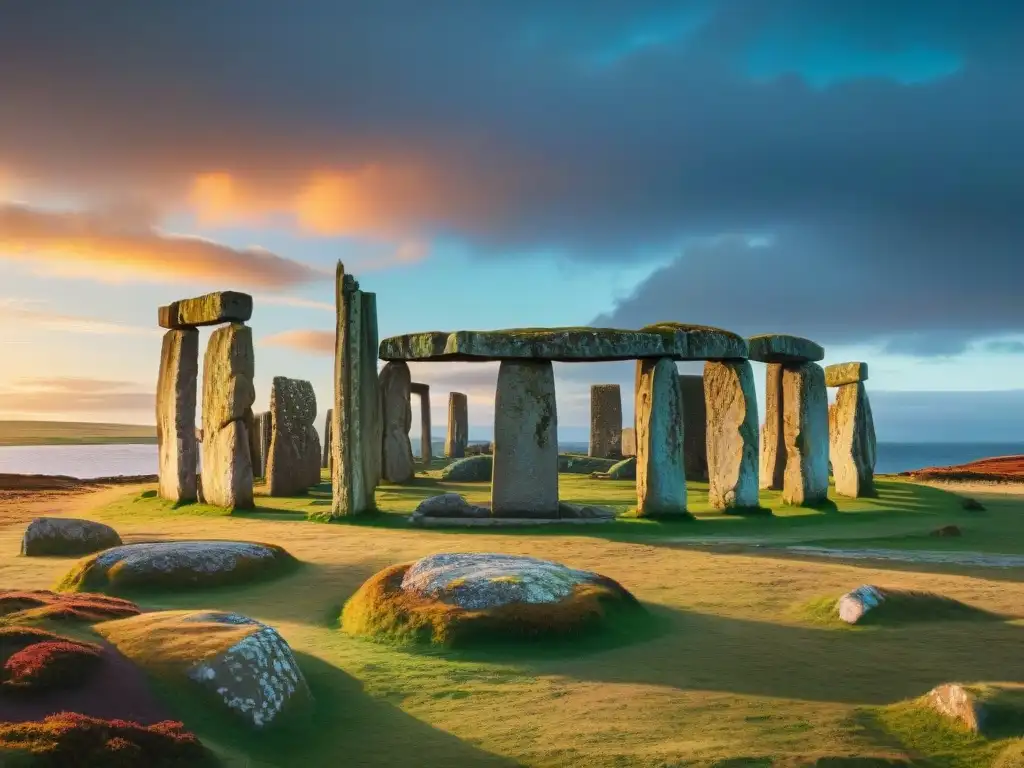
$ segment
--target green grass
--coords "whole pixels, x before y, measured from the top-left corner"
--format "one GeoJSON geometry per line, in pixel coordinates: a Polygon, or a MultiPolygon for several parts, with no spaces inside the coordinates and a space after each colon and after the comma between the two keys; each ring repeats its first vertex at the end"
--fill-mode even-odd
{"type": "Polygon", "coordinates": [[[74,422],[27,421],[0,421],[0,446],[74,445],[125,444],[156,444],[156,426],[74,422]]]}
{"type": "Polygon", "coordinates": [[[810,621],[825,626],[857,629],[876,626],[897,626],[918,622],[953,621],[1002,621],[1005,617],[939,594],[924,591],[892,590],[883,590],[886,599],[879,605],[866,613],[856,625],[850,625],[838,618],[836,604],[840,595],[817,598],[806,603],[800,612],[810,621]]]}

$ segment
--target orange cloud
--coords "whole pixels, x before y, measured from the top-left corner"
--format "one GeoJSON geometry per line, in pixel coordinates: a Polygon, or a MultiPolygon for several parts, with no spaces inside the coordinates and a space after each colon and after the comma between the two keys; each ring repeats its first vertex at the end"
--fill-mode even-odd
{"type": "Polygon", "coordinates": [[[260,343],[265,346],[288,348],[318,355],[334,355],[335,333],[331,331],[309,330],[293,330],[275,334],[263,338],[260,343]]]}
{"type": "Polygon", "coordinates": [[[25,262],[50,273],[117,281],[129,279],[215,283],[270,289],[328,279],[330,273],[256,247],[237,249],[205,239],[165,233],[139,219],[137,210],[131,216],[86,212],[48,211],[15,204],[0,205],[0,258],[25,262]]]}

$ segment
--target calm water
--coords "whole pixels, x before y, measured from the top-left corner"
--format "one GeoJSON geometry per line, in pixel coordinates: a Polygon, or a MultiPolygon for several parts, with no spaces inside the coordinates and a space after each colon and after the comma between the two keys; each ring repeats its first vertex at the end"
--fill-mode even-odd
{"type": "MultiPolygon", "coordinates": [[[[84,479],[121,475],[144,475],[157,473],[157,449],[155,445],[101,445],[97,446],[60,446],[0,447],[0,473],[63,475],[84,479]]],[[[883,474],[894,473],[931,466],[943,466],[964,463],[987,457],[1024,454],[1024,443],[998,444],[972,443],[879,443],[876,472],[883,474]]],[[[563,442],[559,449],[570,452],[587,452],[587,443],[563,442]]],[[[440,455],[444,445],[435,445],[435,451],[440,455]]],[[[413,440],[413,449],[418,453],[418,440],[413,440]]]]}

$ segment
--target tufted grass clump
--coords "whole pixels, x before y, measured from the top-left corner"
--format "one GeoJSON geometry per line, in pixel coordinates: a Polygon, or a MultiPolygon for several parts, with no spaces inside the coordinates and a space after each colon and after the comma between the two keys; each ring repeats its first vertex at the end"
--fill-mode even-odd
{"type": "Polygon", "coordinates": [[[442,646],[448,648],[463,648],[479,644],[567,639],[597,631],[630,612],[635,616],[643,610],[638,601],[617,582],[603,577],[599,582],[578,584],[570,596],[557,603],[512,603],[489,609],[467,609],[454,604],[429,599],[401,590],[401,583],[411,564],[407,563],[389,567],[369,578],[346,603],[341,615],[341,627],[346,633],[397,644],[442,646]]]}
{"type": "Polygon", "coordinates": [[[0,723],[0,761],[3,765],[30,768],[52,768],[78,766],[108,766],[112,768],[143,765],[153,768],[200,768],[217,765],[212,756],[192,733],[185,731],[181,722],[165,721],[149,726],[122,720],[105,720],[71,712],[61,712],[47,717],[41,721],[18,723],[0,723]]]}

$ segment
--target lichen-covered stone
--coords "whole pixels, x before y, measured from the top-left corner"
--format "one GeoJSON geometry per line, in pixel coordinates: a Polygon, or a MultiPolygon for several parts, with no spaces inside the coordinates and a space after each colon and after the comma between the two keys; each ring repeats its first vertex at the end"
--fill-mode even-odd
{"type": "Polygon", "coordinates": [[[410,398],[411,375],[407,364],[400,362],[388,362],[381,371],[379,375],[383,420],[382,457],[382,478],[391,483],[406,483],[415,475],[414,462],[409,435],[412,417],[410,398]]]}
{"type": "Polygon", "coordinates": [[[636,465],[637,515],[642,517],[686,514],[686,481],[683,451],[684,445],[682,406],[677,369],[674,361],[669,358],[640,361],[640,374],[636,394],[636,425],[637,447],[636,465]]]}
{"type": "Polygon", "coordinates": [[[853,498],[873,496],[875,492],[873,476],[876,458],[876,438],[869,398],[862,382],[841,385],[838,389],[835,402],[828,410],[829,428],[829,454],[837,494],[853,498]]]}
{"type": "Polygon", "coordinates": [[[847,362],[828,366],[824,369],[826,382],[826,387],[838,387],[847,384],[868,381],[868,365],[864,362],[847,362]]]}
{"type": "Polygon", "coordinates": [[[205,690],[210,698],[255,729],[263,729],[274,726],[284,714],[307,708],[314,702],[303,674],[288,644],[276,629],[241,614],[218,611],[200,610],[196,611],[162,611],[105,623],[98,628],[101,634],[122,653],[149,670],[163,675],[178,674],[205,690]],[[191,638],[187,644],[181,638],[191,638]]]}
{"type": "Polygon", "coordinates": [[[491,514],[502,517],[555,517],[558,509],[558,463],[557,416],[553,370],[551,362],[528,360],[507,360],[502,362],[499,371],[495,403],[494,441],[491,514]]]}
{"type": "Polygon", "coordinates": [[[253,300],[250,295],[233,291],[224,291],[207,294],[199,297],[175,301],[169,305],[160,307],[158,313],[159,325],[164,328],[177,330],[200,326],[218,325],[224,323],[243,323],[251,319],[253,308],[253,300]]]}
{"type": "Polygon", "coordinates": [[[197,499],[198,444],[195,431],[197,396],[199,333],[194,329],[168,331],[163,338],[156,397],[156,422],[157,432],[159,493],[161,497],[176,502],[191,502],[197,499]]]}
{"type": "Polygon", "coordinates": [[[380,482],[382,473],[382,456],[383,424],[381,398],[377,365],[377,352],[379,344],[376,299],[376,293],[361,292],[361,328],[362,334],[360,370],[363,378],[360,393],[362,401],[359,409],[362,421],[361,432],[364,448],[362,453],[364,480],[367,496],[371,498],[380,482]]]}
{"type": "Polygon", "coordinates": [[[251,329],[244,325],[233,324],[217,329],[210,337],[204,363],[203,398],[202,487],[206,503],[232,510],[253,508],[253,469],[247,423],[251,423],[251,408],[255,399],[254,379],[254,354],[251,329]]]}
{"type": "Polygon", "coordinates": [[[333,410],[329,408],[325,417],[324,430],[324,439],[322,449],[323,453],[321,467],[325,469],[329,469],[331,465],[331,455],[333,410]]]}
{"type": "Polygon", "coordinates": [[[117,532],[109,526],[101,523],[82,519],[59,517],[42,517],[33,519],[24,532],[21,545],[21,554],[27,556],[63,555],[63,556],[88,554],[121,545],[122,541],[117,532]]]}
{"type": "Polygon", "coordinates": [[[603,458],[617,458],[621,456],[622,414],[621,392],[618,384],[591,385],[590,441],[589,446],[589,456],[603,458]]]}
{"type": "Polygon", "coordinates": [[[634,427],[622,428],[621,439],[621,449],[623,458],[635,457],[636,453],[636,439],[634,427]]]}
{"type": "Polygon", "coordinates": [[[321,456],[320,443],[314,425],[317,409],[316,397],[311,382],[274,376],[271,389],[270,407],[272,434],[266,473],[268,494],[272,496],[291,496],[319,484],[321,456]]]}
{"type": "Polygon", "coordinates": [[[420,435],[420,459],[428,468],[432,461],[432,436],[430,395],[429,384],[413,382],[410,385],[411,394],[418,396],[420,400],[420,418],[421,422],[420,435]]]}
{"type": "Polygon", "coordinates": [[[783,490],[786,464],[786,451],[783,412],[783,366],[779,363],[769,363],[766,367],[766,386],[765,419],[760,432],[760,460],[759,487],[765,490],[783,490]]]}
{"type": "Polygon", "coordinates": [[[749,359],[755,361],[766,363],[791,363],[818,362],[824,358],[824,349],[818,344],[806,338],[784,334],[766,334],[747,338],[749,349],[749,359]]]}
{"type": "Polygon", "coordinates": [[[954,683],[941,685],[933,689],[926,695],[925,700],[928,706],[941,715],[975,733],[981,732],[986,719],[986,711],[982,703],[976,695],[963,685],[954,683]]]}
{"type": "Polygon", "coordinates": [[[476,518],[489,516],[490,512],[487,508],[471,504],[461,495],[456,493],[444,493],[424,499],[417,507],[412,516],[414,519],[418,517],[432,517],[457,518],[472,517],[476,518]]]}
{"type": "Polygon", "coordinates": [[[445,447],[445,456],[451,458],[459,458],[464,457],[468,443],[468,399],[465,394],[457,392],[450,392],[449,399],[447,429],[445,447]]]}
{"type": "Polygon", "coordinates": [[[706,445],[707,429],[707,415],[703,379],[703,375],[679,375],[679,381],[684,439],[684,459],[686,478],[692,481],[708,482],[707,449],[706,445]]]}
{"type": "Polygon", "coordinates": [[[676,350],[675,354],[669,355],[676,360],[716,360],[747,359],[749,351],[746,340],[733,332],[714,327],[673,322],[662,322],[643,327],[643,331],[658,333],[664,337],[667,348],[676,350]]]}
{"type": "Polygon", "coordinates": [[[884,592],[872,585],[863,585],[844,595],[838,600],[836,607],[837,613],[840,619],[849,624],[859,623],[867,613],[881,605],[885,598],[884,592]]]}
{"type": "Polygon", "coordinates": [[[203,588],[235,583],[244,583],[275,575],[294,562],[293,558],[279,546],[251,542],[189,540],[132,544],[113,547],[81,561],[65,576],[60,585],[60,591],[103,591],[115,593],[126,590],[203,588]]]}
{"type": "Polygon", "coordinates": [[[740,511],[759,507],[758,490],[758,415],[753,375],[750,363],[745,361],[707,362],[704,369],[705,398],[707,410],[707,446],[709,481],[709,502],[716,509],[740,511]]]}
{"type": "Polygon", "coordinates": [[[828,397],[822,368],[814,362],[794,365],[786,365],[783,370],[783,421],[786,452],[786,463],[783,491],[783,503],[793,505],[815,505],[826,501],[828,488],[829,439],[828,397]]]}

